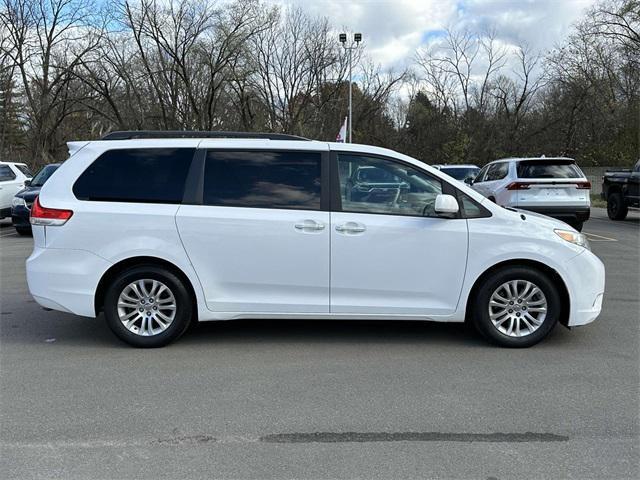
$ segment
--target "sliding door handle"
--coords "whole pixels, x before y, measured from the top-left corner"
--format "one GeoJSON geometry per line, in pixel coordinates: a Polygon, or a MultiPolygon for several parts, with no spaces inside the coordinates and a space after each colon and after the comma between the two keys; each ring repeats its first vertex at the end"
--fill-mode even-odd
{"type": "Polygon", "coordinates": [[[337,225],[335,228],[336,231],[340,233],[350,234],[357,233],[362,233],[366,231],[366,227],[364,225],[353,222],[348,222],[341,225],[337,225]]]}

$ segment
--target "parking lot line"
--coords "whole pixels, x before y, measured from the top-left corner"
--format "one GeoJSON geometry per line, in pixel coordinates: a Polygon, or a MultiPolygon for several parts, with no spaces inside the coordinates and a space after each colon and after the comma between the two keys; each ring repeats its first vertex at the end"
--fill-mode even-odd
{"type": "Polygon", "coordinates": [[[614,238],[606,237],[601,235],[593,234],[595,233],[584,232],[584,234],[588,236],[589,240],[597,242],[599,241],[602,242],[609,242],[607,241],[617,242],[618,240],[614,238]],[[596,238],[591,238],[594,237],[596,238]]]}

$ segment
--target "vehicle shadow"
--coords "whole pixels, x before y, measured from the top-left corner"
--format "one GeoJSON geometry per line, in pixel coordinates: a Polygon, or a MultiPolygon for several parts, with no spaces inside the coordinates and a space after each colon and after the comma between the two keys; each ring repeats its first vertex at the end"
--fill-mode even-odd
{"type": "MultiPolygon", "coordinates": [[[[493,348],[470,325],[459,323],[445,323],[421,321],[386,320],[306,320],[251,319],[241,320],[203,322],[192,325],[182,337],[167,348],[187,349],[234,345],[330,345],[368,344],[385,345],[417,345],[446,347],[493,348]]],[[[107,326],[103,314],[93,320],[59,312],[45,312],[35,308],[31,300],[27,308],[18,308],[13,311],[3,311],[0,320],[0,341],[4,346],[62,345],[75,349],[98,348],[111,349],[115,348],[132,349],[117,338],[107,326]]],[[[543,343],[548,345],[561,344],[567,340],[568,331],[558,325],[543,343]]]]}
{"type": "Polygon", "coordinates": [[[215,343],[269,343],[278,344],[282,343],[297,344],[301,343],[316,344],[360,344],[364,343],[387,344],[443,344],[476,346],[487,344],[467,326],[463,324],[411,321],[385,320],[368,321],[358,320],[271,320],[241,320],[214,322],[203,322],[192,326],[179,342],[186,345],[193,345],[215,343]]]}

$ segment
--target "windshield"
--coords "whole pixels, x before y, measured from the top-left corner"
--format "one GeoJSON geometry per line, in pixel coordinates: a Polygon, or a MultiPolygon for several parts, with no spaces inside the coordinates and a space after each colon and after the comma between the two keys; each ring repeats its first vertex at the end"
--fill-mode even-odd
{"type": "Polygon", "coordinates": [[[519,178],[580,178],[584,176],[576,164],[571,161],[525,161],[519,162],[517,169],[519,178]]]}
{"type": "Polygon", "coordinates": [[[58,167],[58,165],[47,165],[40,170],[33,179],[30,186],[38,187],[42,187],[48,179],[58,167]]]}
{"type": "Polygon", "coordinates": [[[476,167],[441,167],[441,171],[452,177],[457,180],[464,180],[468,178],[475,178],[480,169],[476,167]]]}

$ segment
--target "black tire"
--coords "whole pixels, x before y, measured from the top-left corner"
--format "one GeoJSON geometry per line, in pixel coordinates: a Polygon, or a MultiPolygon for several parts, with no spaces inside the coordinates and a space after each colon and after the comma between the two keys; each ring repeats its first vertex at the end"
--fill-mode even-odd
{"type": "Polygon", "coordinates": [[[30,227],[15,227],[17,233],[22,236],[30,236],[32,235],[32,231],[30,227]]]}
{"type": "Polygon", "coordinates": [[[487,198],[489,199],[489,200],[494,203],[497,203],[495,198],[491,196],[487,198]]]}
{"type": "Polygon", "coordinates": [[[135,347],[149,348],[162,347],[179,338],[187,329],[192,321],[193,313],[193,300],[188,290],[181,279],[171,272],[161,267],[153,265],[142,265],[125,270],[117,276],[108,287],[105,295],[104,308],[105,319],[109,327],[118,338],[135,347]],[[118,300],[120,295],[129,284],[142,279],[158,280],[163,283],[169,288],[175,299],[175,316],[166,329],[160,333],[148,336],[141,336],[127,329],[120,320],[118,313],[118,300]]]}
{"type": "Polygon", "coordinates": [[[555,285],[545,273],[531,267],[521,266],[523,267],[513,266],[504,268],[494,272],[484,279],[471,302],[471,318],[476,328],[483,336],[496,345],[512,348],[526,348],[534,345],[547,336],[559,320],[562,306],[560,296],[555,285]],[[547,304],[547,311],[541,325],[531,333],[520,337],[509,336],[496,328],[490,319],[489,308],[489,302],[493,294],[501,285],[512,280],[525,280],[531,282],[540,289],[546,298],[547,304]]]}
{"type": "Polygon", "coordinates": [[[628,213],[628,207],[625,203],[622,194],[619,192],[615,192],[609,194],[607,201],[607,209],[608,217],[612,220],[624,220],[628,213]]]}
{"type": "Polygon", "coordinates": [[[583,231],[582,230],[584,225],[584,221],[581,221],[575,220],[570,222],[569,221],[569,225],[579,232],[583,231]]]}

